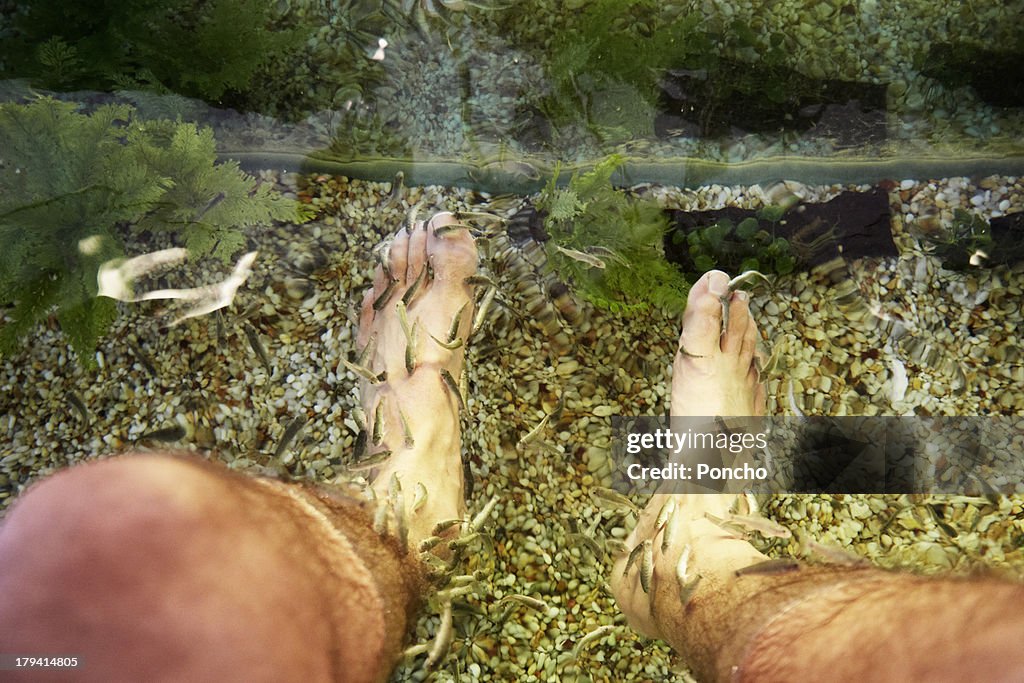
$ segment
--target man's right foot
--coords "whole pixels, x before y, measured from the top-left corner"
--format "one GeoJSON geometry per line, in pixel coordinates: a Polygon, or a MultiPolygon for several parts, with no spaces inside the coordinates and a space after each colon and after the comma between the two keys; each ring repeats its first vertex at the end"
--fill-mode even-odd
{"type": "MultiPolygon", "coordinates": [[[[655,494],[643,511],[626,545],[630,550],[651,539],[652,573],[648,591],[644,591],[640,575],[644,562],[640,556],[626,573],[627,554],[617,558],[610,583],[619,605],[634,628],[651,637],[664,637],[651,610],[658,586],[670,581],[673,596],[712,589],[734,579],[736,570],[768,559],[746,540],[726,531],[709,520],[706,514],[726,520],[738,496],[726,494],[655,494]],[[667,504],[674,510],[675,522],[658,529],[655,522],[667,504]]],[[[765,414],[765,391],[754,363],[758,333],[749,311],[747,293],[738,291],[731,295],[728,319],[723,329],[723,308],[720,296],[724,296],[729,277],[719,270],[705,274],[690,290],[680,341],[673,368],[671,410],[672,416],[756,416],[765,414]]]]}

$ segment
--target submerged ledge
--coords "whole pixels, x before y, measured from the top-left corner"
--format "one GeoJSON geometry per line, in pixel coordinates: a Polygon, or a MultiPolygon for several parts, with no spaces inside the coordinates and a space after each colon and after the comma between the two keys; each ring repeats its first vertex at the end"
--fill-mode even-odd
{"type": "MultiPolygon", "coordinates": [[[[785,179],[811,184],[831,184],[840,183],[873,184],[886,179],[917,179],[999,175],[1024,176],[1024,153],[999,156],[933,157],[891,159],[818,159],[802,157],[778,157],[740,162],[722,162],[690,158],[656,161],[629,159],[613,177],[616,183],[628,186],[651,183],[691,188],[712,184],[745,185],[785,179]]],[[[428,185],[455,186],[495,193],[527,193],[537,191],[547,183],[554,167],[546,162],[531,159],[503,161],[502,165],[513,170],[495,170],[493,162],[484,165],[444,160],[376,159],[336,161],[299,153],[221,151],[221,158],[237,160],[249,172],[267,169],[289,172],[324,173],[380,182],[389,182],[401,170],[407,185],[423,186],[428,185]]],[[[593,163],[560,167],[559,184],[567,183],[573,173],[589,170],[593,163]]]]}

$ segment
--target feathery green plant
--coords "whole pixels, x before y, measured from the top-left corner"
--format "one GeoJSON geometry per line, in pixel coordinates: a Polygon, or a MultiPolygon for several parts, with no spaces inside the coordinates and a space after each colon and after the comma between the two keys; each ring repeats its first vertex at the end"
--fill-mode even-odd
{"type": "Polygon", "coordinates": [[[57,320],[80,358],[86,359],[117,313],[113,300],[98,297],[97,272],[102,263],[125,256],[125,242],[141,232],[170,233],[195,256],[213,256],[228,262],[245,243],[241,228],[275,220],[305,220],[296,202],[284,198],[240,171],[236,162],[216,163],[213,134],[192,124],[136,120],[130,106],[102,106],[89,115],[77,113],[74,105],[43,97],[29,104],[0,103],[0,245],[0,306],[7,306],[9,321],[0,328],[0,353],[7,352],[56,306],[57,320]]]}
{"type": "Polygon", "coordinates": [[[667,219],[655,201],[629,197],[612,186],[611,176],[623,162],[622,156],[613,155],[599,163],[588,174],[574,174],[566,188],[556,187],[557,171],[537,202],[538,209],[547,213],[544,226],[550,237],[545,246],[548,258],[562,278],[573,285],[579,294],[599,307],[614,311],[636,311],[657,308],[679,313],[684,307],[689,286],[677,269],[664,258],[662,240],[668,226],[667,219]]]}

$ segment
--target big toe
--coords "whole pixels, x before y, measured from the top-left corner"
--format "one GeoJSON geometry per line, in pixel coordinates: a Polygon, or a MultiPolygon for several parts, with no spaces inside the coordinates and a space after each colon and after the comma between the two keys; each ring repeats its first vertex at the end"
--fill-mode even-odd
{"type": "Polygon", "coordinates": [[[720,297],[726,293],[729,280],[728,274],[715,270],[706,273],[691,287],[683,321],[683,328],[680,339],[681,348],[688,354],[702,356],[710,356],[719,351],[722,327],[722,306],[720,297]]]}
{"type": "Polygon", "coordinates": [[[435,214],[426,224],[427,229],[426,254],[435,272],[435,279],[444,282],[455,282],[460,283],[466,278],[476,273],[478,264],[478,257],[475,241],[467,228],[444,229],[460,225],[459,220],[450,212],[435,214]]]}

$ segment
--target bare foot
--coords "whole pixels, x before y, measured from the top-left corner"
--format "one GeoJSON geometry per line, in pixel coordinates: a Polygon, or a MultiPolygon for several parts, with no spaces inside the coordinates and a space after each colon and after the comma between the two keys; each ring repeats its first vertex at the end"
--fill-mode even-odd
{"type": "MultiPolygon", "coordinates": [[[[736,570],[768,559],[740,535],[727,531],[709,520],[707,515],[726,520],[736,507],[746,505],[748,499],[726,494],[657,494],[652,497],[627,541],[627,548],[639,548],[627,573],[627,554],[619,557],[610,583],[619,605],[634,628],[649,636],[667,639],[659,625],[666,622],[658,610],[682,610],[690,599],[734,579],[736,570]],[[660,515],[664,519],[661,527],[657,523],[660,515]],[[661,600],[666,593],[671,599],[661,600]]],[[[750,317],[746,292],[732,293],[728,320],[723,330],[723,308],[720,298],[726,291],[727,274],[713,270],[702,277],[690,290],[680,341],[680,349],[674,360],[671,409],[672,416],[757,416],[765,413],[765,394],[753,362],[758,336],[756,325],[750,317]]]]}
{"type": "Polygon", "coordinates": [[[473,319],[472,286],[464,281],[477,270],[477,252],[472,236],[464,229],[438,230],[458,223],[451,213],[439,213],[424,222],[417,222],[410,232],[400,229],[375,272],[374,285],[362,302],[358,343],[362,350],[370,346],[362,365],[381,379],[362,382],[362,403],[368,421],[367,458],[389,451],[391,455],[379,465],[370,485],[380,501],[391,500],[404,517],[393,514],[390,526],[415,549],[437,522],[464,516],[463,477],[460,450],[459,412],[463,400],[457,386],[463,368],[465,344],[473,319]]]}

